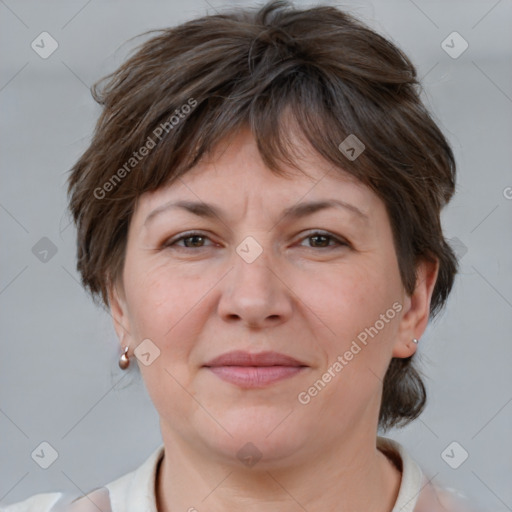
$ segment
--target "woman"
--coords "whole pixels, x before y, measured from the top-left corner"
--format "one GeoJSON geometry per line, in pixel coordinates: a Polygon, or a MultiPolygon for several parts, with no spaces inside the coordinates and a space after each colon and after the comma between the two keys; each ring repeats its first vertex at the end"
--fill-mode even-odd
{"type": "Polygon", "coordinates": [[[120,367],[138,367],[159,415],[163,443],[142,466],[79,499],[57,492],[36,495],[5,510],[148,512],[252,510],[263,511],[371,510],[377,512],[470,511],[469,507],[432,483],[401,445],[376,433],[418,418],[426,403],[425,387],[413,363],[419,341],[430,320],[444,307],[457,271],[456,257],[443,237],[439,214],[455,192],[455,160],[450,146],[420,100],[415,67],[397,47],[348,14],[327,5],[300,10],[284,2],[272,2],[257,12],[245,10],[197,19],[162,32],[148,41],[92,94],[103,107],[92,142],[69,176],[70,208],[78,229],[78,267],[84,286],[110,309],[120,344],[120,367]]]}

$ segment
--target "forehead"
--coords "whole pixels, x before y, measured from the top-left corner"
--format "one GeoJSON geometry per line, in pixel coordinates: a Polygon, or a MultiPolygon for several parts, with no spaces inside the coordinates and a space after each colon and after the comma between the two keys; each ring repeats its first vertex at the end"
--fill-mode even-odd
{"type": "Polygon", "coordinates": [[[253,135],[249,130],[242,130],[236,134],[220,143],[210,155],[203,157],[199,163],[175,181],[155,191],[143,194],[140,199],[137,209],[141,215],[146,215],[156,208],[172,200],[181,199],[192,201],[216,202],[226,209],[233,208],[247,208],[250,204],[263,207],[275,203],[282,208],[298,202],[337,198],[355,205],[361,210],[366,211],[376,208],[380,200],[369,188],[346,171],[324,160],[311,149],[296,142],[296,163],[301,170],[282,164],[286,176],[281,176],[271,171],[263,162],[253,135]]]}

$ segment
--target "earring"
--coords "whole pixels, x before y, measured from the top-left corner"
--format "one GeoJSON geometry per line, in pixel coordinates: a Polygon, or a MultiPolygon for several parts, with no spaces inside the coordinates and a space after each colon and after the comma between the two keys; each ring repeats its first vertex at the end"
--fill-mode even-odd
{"type": "Polygon", "coordinates": [[[127,355],[129,348],[127,345],[124,350],[124,351],[120,357],[119,362],[119,366],[122,370],[126,370],[129,366],[130,362],[128,355],[127,355]]]}
{"type": "Polygon", "coordinates": [[[417,344],[419,341],[418,339],[414,338],[412,339],[413,343],[417,344]]]}

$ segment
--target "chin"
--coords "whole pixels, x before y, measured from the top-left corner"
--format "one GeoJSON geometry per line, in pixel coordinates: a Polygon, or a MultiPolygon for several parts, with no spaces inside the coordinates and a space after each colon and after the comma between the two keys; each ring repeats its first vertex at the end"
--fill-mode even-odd
{"type": "Polygon", "coordinates": [[[227,417],[218,418],[219,423],[232,435],[230,437],[222,428],[214,429],[205,434],[203,441],[210,446],[211,451],[217,453],[222,462],[235,465],[243,464],[249,467],[268,468],[278,466],[286,461],[288,466],[292,457],[296,458],[301,446],[307,445],[308,438],[307,431],[300,434],[293,434],[294,430],[285,418],[290,411],[275,413],[275,411],[266,415],[259,411],[258,415],[245,414],[241,412],[235,413],[227,417]]]}

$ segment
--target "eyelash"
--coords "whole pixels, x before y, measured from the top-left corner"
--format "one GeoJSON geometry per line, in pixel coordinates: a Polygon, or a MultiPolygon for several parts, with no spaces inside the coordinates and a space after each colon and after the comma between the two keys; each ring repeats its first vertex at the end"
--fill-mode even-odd
{"type": "MultiPolygon", "coordinates": [[[[202,249],[206,247],[191,247],[177,246],[177,242],[198,236],[208,240],[210,238],[201,232],[193,231],[185,233],[184,234],[173,240],[172,239],[168,241],[163,244],[163,248],[170,248],[174,246],[178,247],[181,249],[202,249]]],[[[318,231],[314,231],[307,236],[302,238],[301,240],[304,240],[318,236],[322,236],[335,241],[338,247],[344,246],[349,247],[349,243],[327,232],[318,231]]],[[[312,249],[332,249],[337,247],[329,245],[330,246],[316,248],[314,247],[309,247],[312,249]]]]}

